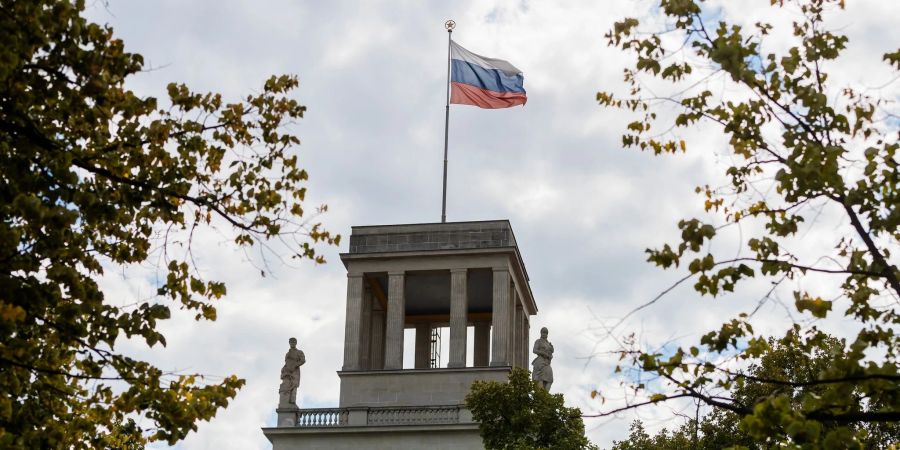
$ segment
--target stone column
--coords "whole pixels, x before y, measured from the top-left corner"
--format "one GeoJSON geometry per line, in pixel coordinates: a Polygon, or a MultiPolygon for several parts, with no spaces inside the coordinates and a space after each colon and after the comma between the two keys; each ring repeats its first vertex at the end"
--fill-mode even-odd
{"type": "Polygon", "coordinates": [[[516,321],[516,306],[518,302],[518,294],[514,284],[510,282],[509,306],[507,310],[509,327],[507,334],[507,357],[508,365],[515,366],[517,361],[516,354],[516,340],[518,324],[516,321]]]}
{"type": "Polygon", "coordinates": [[[480,321],[474,323],[473,364],[476,367],[484,367],[489,365],[490,333],[490,322],[484,321],[480,321]]]}
{"type": "Polygon", "coordinates": [[[491,366],[506,366],[510,365],[509,353],[510,325],[510,278],[508,268],[493,268],[493,292],[492,331],[491,366]]]}
{"type": "Polygon", "coordinates": [[[521,303],[517,302],[515,310],[516,319],[515,347],[514,359],[517,367],[525,367],[525,354],[526,338],[524,331],[524,310],[521,303]]]}
{"type": "Polygon", "coordinates": [[[371,352],[371,341],[370,337],[371,331],[371,319],[373,296],[370,288],[364,283],[364,291],[361,314],[360,337],[360,363],[359,368],[363,370],[367,370],[371,369],[371,362],[370,358],[371,352]]]}
{"type": "Polygon", "coordinates": [[[371,324],[371,340],[370,349],[371,353],[370,360],[370,368],[374,370],[379,370],[384,369],[385,341],[384,337],[385,327],[385,311],[381,310],[373,310],[371,324]]]}
{"type": "Polygon", "coordinates": [[[403,369],[403,345],[405,321],[405,295],[404,291],[405,279],[405,274],[402,272],[389,272],[388,301],[386,316],[385,347],[385,369],[403,369]]]}
{"type": "Polygon", "coordinates": [[[421,369],[430,368],[431,333],[431,324],[425,322],[416,324],[415,333],[414,364],[414,368],[421,369]]]}
{"type": "Polygon", "coordinates": [[[525,314],[524,319],[524,338],[523,359],[524,367],[530,370],[531,352],[530,343],[531,345],[530,330],[530,320],[528,314],[525,314]]]}
{"type": "Polygon", "coordinates": [[[451,269],[451,281],[450,330],[449,359],[447,367],[466,367],[467,331],[468,322],[467,311],[467,269],[451,269]]]}
{"type": "Polygon", "coordinates": [[[363,295],[363,273],[348,273],[348,280],[346,310],[344,351],[344,357],[343,370],[360,370],[360,356],[361,330],[363,295]]]}

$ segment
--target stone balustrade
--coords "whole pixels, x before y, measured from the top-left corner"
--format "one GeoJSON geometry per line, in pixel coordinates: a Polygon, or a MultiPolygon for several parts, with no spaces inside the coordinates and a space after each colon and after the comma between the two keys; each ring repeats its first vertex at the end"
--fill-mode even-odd
{"type": "Polygon", "coordinates": [[[297,417],[296,426],[301,427],[331,427],[347,425],[349,415],[347,409],[333,408],[321,408],[319,409],[300,409],[297,413],[297,417]]]}
{"type": "Polygon", "coordinates": [[[351,426],[389,426],[422,425],[457,424],[471,422],[471,416],[468,410],[458,405],[440,406],[382,407],[301,409],[295,410],[296,418],[295,427],[306,428],[336,427],[351,426]]]}
{"type": "Polygon", "coordinates": [[[372,426],[383,425],[409,425],[432,424],[452,424],[459,423],[459,412],[460,408],[457,406],[421,406],[417,407],[394,407],[372,408],[368,409],[367,424],[372,426]]]}

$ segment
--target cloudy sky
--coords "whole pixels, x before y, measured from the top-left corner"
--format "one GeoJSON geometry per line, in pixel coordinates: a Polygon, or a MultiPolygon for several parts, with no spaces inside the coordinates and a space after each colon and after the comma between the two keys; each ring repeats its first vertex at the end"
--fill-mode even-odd
{"type": "MultiPolygon", "coordinates": [[[[531,329],[547,326],[556,349],[554,390],[589,414],[620,404],[622,397],[614,371],[615,358],[600,354],[611,345],[597,341],[595,329],[647,301],[681,277],[679,273],[658,271],[644,261],[643,249],[675,239],[677,219],[697,214],[703,201],[693,193],[694,186],[717,183],[728,157],[724,139],[710,126],[683,133],[691,148],[685,156],[658,158],[620,147],[620,135],[629,117],[595,104],[597,90],[624,92],[620,74],[631,58],[607,46],[603,36],[615,20],[631,15],[660,26],[651,2],[641,0],[483,1],[176,1],[134,2],[111,0],[88,7],[91,19],[112,25],[129,50],[144,54],[149,70],[130,79],[130,87],[140,94],[164,97],[166,83],[179,80],[196,90],[218,91],[233,99],[257,90],[269,75],[287,73],[299,75],[300,85],[294,96],[309,109],[296,129],[303,143],[296,150],[310,175],[309,204],[327,203],[330,209],[321,219],[329,230],[348,236],[352,225],[432,222],[440,220],[441,177],[446,60],[445,19],[456,19],[455,41],[474,52],[508,60],[524,71],[528,105],[496,112],[457,105],[451,108],[448,221],[509,219],[516,233],[540,310],[531,329]],[[590,400],[590,390],[599,389],[609,397],[605,405],[590,400]]],[[[125,348],[167,369],[219,376],[237,374],[248,381],[231,405],[176,447],[185,449],[270,448],[259,427],[273,426],[279,372],[288,337],[296,336],[309,361],[304,367],[300,401],[304,407],[337,406],[346,280],[337,254],[347,247],[324,249],[328,265],[274,263],[266,277],[260,276],[255,257],[234,250],[225,232],[210,231],[195,241],[195,256],[206,277],[227,282],[229,296],[219,305],[216,323],[196,323],[186,314],[177,314],[163,326],[169,343],[167,349],[125,348]]],[[[900,43],[900,2],[848,1],[848,9],[830,23],[851,37],[847,60],[833,68],[836,86],[876,87],[892,80],[880,55],[900,43]]],[[[757,282],[741,295],[719,300],[699,298],[688,288],[676,289],[657,304],[628,319],[622,330],[637,332],[651,347],[671,339],[693,340],[735,314],[752,308],[768,286],[757,282]]],[[[590,438],[602,447],[626,436],[629,422],[640,416],[654,429],[671,423],[673,407],[659,407],[586,422],[590,438]]],[[[709,13],[749,24],[767,16],[782,23],[797,16],[789,9],[773,16],[767,1],[709,1],[709,13]]],[[[133,301],[153,293],[152,279],[128,270],[110,272],[103,281],[108,297],[133,301]]],[[[784,310],[772,304],[762,311],[774,324],[784,319],[784,310]]],[[[805,238],[809,248],[833,243],[812,233],[805,238]]]]}

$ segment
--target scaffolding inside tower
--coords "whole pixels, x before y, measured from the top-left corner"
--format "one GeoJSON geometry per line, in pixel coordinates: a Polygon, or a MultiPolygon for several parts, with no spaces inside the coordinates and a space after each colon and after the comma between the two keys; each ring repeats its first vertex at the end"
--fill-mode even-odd
{"type": "Polygon", "coordinates": [[[441,338],[441,328],[435,327],[431,330],[431,349],[430,368],[436,368],[440,367],[441,338]]]}

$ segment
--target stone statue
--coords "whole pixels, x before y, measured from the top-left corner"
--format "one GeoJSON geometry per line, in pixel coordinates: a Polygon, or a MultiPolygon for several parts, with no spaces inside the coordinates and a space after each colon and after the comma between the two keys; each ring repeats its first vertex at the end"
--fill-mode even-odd
{"type": "Polygon", "coordinates": [[[297,343],[297,339],[292,337],[289,341],[290,348],[285,356],[285,363],[281,370],[281,384],[279,388],[279,408],[297,407],[296,401],[298,388],[300,383],[300,368],[306,361],[304,353],[300,350],[296,348],[297,343]]]}
{"type": "Polygon", "coordinates": [[[533,369],[532,374],[533,380],[538,382],[545,390],[549,391],[554,379],[551,365],[554,349],[553,345],[547,340],[548,332],[548,328],[544,327],[540,329],[541,338],[535,341],[533,349],[533,353],[537,355],[532,362],[533,369]]]}

